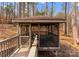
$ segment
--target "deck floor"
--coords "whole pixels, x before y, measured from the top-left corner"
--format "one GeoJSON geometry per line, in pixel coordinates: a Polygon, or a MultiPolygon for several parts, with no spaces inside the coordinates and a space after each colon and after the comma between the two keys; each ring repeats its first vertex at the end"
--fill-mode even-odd
{"type": "Polygon", "coordinates": [[[22,48],[16,53],[15,54],[13,57],[27,57],[29,52],[28,49],[29,48],[22,48]]]}

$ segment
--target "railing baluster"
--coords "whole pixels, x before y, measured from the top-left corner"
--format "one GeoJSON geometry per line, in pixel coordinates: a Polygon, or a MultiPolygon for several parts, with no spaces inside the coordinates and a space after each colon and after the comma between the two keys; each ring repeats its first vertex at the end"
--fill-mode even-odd
{"type": "Polygon", "coordinates": [[[16,37],[12,37],[12,38],[1,41],[0,42],[0,56],[4,57],[9,56],[18,48],[20,48],[18,46],[19,42],[17,41],[19,41],[18,36],[14,36],[16,37]]]}
{"type": "Polygon", "coordinates": [[[2,55],[4,58],[4,46],[2,42],[2,55]]]}
{"type": "Polygon", "coordinates": [[[15,42],[15,49],[17,49],[17,39],[15,38],[16,39],[15,42]]]}
{"type": "Polygon", "coordinates": [[[5,45],[6,55],[7,57],[7,42],[5,42],[5,45]]]}
{"type": "Polygon", "coordinates": [[[12,42],[10,40],[10,53],[14,52],[13,51],[13,48],[11,44],[12,42]]]}
{"type": "Polygon", "coordinates": [[[8,56],[10,56],[11,52],[10,53],[11,47],[11,43],[10,45],[11,41],[10,39],[8,42],[9,46],[9,50],[8,48],[9,52],[8,56]]]}
{"type": "Polygon", "coordinates": [[[14,39],[13,42],[13,50],[14,52],[14,47],[15,43],[14,45],[14,39]]]}
{"type": "Polygon", "coordinates": [[[9,44],[9,40],[8,43],[8,57],[9,55],[9,49],[10,45],[9,44]]]}
{"type": "Polygon", "coordinates": [[[4,45],[3,48],[4,48],[3,50],[4,54],[4,58],[6,56],[5,47],[5,42],[2,44],[4,45]]]}
{"type": "Polygon", "coordinates": [[[7,41],[7,54],[9,57],[9,41],[7,41]]]}
{"type": "Polygon", "coordinates": [[[4,55],[6,58],[6,50],[5,41],[4,44],[4,55]]]}
{"type": "Polygon", "coordinates": [[[18,38],[16,38],[16,50],[18,47],[18,38]]]}
{"type": "Polygon", "coordinates": [[[8,42],[8,57],[10,53],[10,39],[8,42]]]}
{"type": "Polygon", "coordinates": [[[17,48],[19,48],[19,39],[18,41],[19,38],[17,36],[17,48]]]}
{"type": "Polygon", "coordinates": [[[12,46],[13,48],[13,40],[10,40],[10,47],[13,52],[12,46]]]}
{"type": "Polygon", "coordinates": [[[11,53],[11,50],[10,52],[11,49],[11,45],[10,44],[11,40],[9,40],[9,57],[11,53]]]}
{"type": "Polygon", "coordinates": [[[1,56],[1,43],[0,45],[0,58],[1,56]]]}
{"type": "Polygon", "coordinates": [[[14,52],[14,40],[12,40],[12,46],[14,52]]]}
{"type": "Polygon", "coordinates": [[[8,57],[8,40],[6,43],[7,55],[8,57]]]}
{"type": "Polygon", "coordinates": [[[2,42],[1,44],[1,57],[2,55],[2,42]]]}
{"type": "Polygon", "coordinates": [[[19,35],[18,38],[18,48],[20,48],[19,39],[19,35]]]}
{"type": "Polygon", "coordinates": [[[1,50],[2,56],[3,58],[3,45],[2,43],[1,45],[2,49],[1,47],[2,52],[1,50]]]}

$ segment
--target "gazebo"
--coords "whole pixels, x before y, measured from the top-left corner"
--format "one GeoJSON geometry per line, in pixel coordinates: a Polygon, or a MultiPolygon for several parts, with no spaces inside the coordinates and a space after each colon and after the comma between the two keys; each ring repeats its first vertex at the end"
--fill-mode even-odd
{"type": "Polygon", "coordinates": [[[19,43],[20,47],[25,47],[27,42],[28,42],[28,47],[32,47],[31,46],[34,40],[35,35],[37,35],[38,40],[37,38],[38,44],[37,46],[39,47],[36,49],[41,50],[49,50],[56,49],[60,48],[60,44],[59,31],[59,26],[61,23],[65,23],[66,21],[66,19],[64,18],[54,18],[51,16],[30,16],[32,17],[20,18],[16,18],[11,21],[16,24],[17,24],[18,33],[20,41],[19,40],[20,44],[19,43]]]}

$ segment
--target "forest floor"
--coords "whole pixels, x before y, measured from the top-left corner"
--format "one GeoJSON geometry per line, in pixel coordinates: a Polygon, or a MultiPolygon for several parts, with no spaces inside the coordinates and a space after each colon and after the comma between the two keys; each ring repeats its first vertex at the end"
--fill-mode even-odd
{"type": "Polygon", "coordinates": [[[61,34],[60,35],[60,40],[61,38],[60,43],[60,49],[58,51],[58,56],[67,57],[79,57],[79,44],[75,44],[74,40],[72,36],[68,36],[61,34]]]}
{"type": "Polygon", "coordinates": [[[0,24],[0,40],[2,40],[16,35],[17,34],[17,30],[16,27],[15,27],[12,25],[5,24],[3,25],[0,24]]]}

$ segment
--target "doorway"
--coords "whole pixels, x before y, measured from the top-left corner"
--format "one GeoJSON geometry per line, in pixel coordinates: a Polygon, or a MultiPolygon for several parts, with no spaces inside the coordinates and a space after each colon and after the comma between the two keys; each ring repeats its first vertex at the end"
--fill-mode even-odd
{"type": "Polygon", "coordinates": [[[26,24],[22,24],[21,26],[20,24],[21,30],[20,29],[21,33],[20,37],[21,41],[21,47],[23,48],[31,46],[30,45],[30,32],[29,34],[30,30],[30,26],[26,24]]]}

